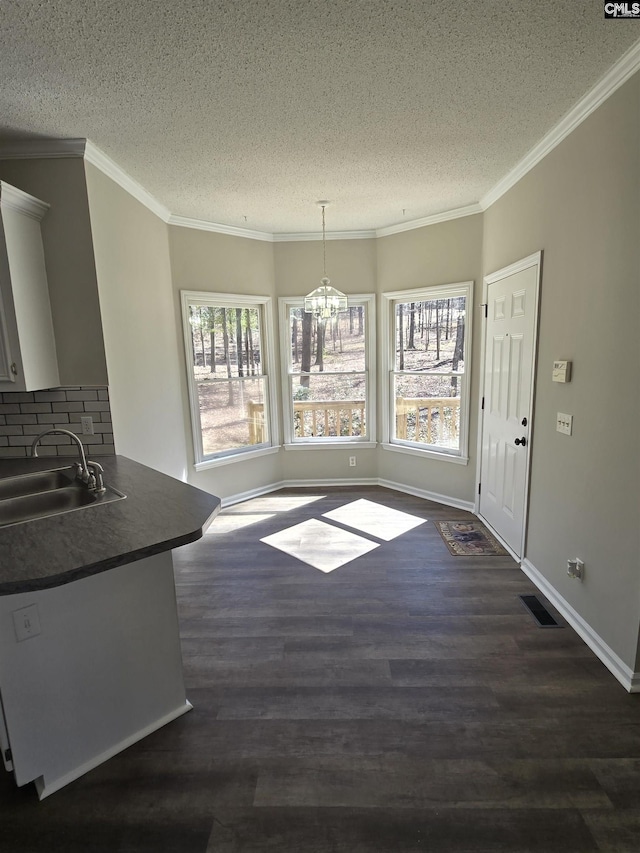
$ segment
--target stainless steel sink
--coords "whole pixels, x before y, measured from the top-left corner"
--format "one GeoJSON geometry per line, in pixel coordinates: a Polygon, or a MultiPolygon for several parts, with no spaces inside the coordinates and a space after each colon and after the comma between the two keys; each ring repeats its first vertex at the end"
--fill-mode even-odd
{"type": "Polygon", "coordinates": [[[10,498],[39,493],[71,486],[75,478],[75,468],[70,466],[65,468],[38,472],[4,479],[0,479],[0,501],[10,498]]]}
{"type": "Polygon", "coordinates": [[[103,494],[92,491],[83,483],[75,479],[75,469],[71,467],[39,472],[0,480],[0,527],[26,522],[120,500],[127,496],[108,486],[103,494]]]}

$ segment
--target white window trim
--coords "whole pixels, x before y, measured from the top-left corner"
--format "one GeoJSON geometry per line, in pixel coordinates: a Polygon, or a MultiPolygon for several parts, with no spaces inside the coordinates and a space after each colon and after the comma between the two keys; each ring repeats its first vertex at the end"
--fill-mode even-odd
{"type": "Polygon", "coordinates": [[[382,382],[381,395],[381,445],[384,450],[399,452],[426,458],[466,465],[469,461],[468,450],[470,410],[471,367],[474,281],[466,281],[443,285],[437,285],[382,293],[381,333],[383,342],[381,358],[388,381],[382,382]],[[395,322],[392,322],[393,303],[397,301],[412,302],[451,298],[461,295],[466,296],[465,338],[464,344],[465,364],[463,388],[461,399],[460,438],[460,449],[455,451],[447,448],[436,448],[432,446],[422,448],[413,443],[405,442],[391,438],[391,407],[393,378],[395,371],[395,322]]]}
{"type": "Polygon", "coordinates": [[[240,451],[232,453],[227,456],[210,459],[201,462],[195,463],[194,467],[197,472],[238,462],[242,462],[263,456],[280,452],[280,446],[271,446],[267,447],[263,447],[253,450],[240,451]]]}
{"type": "Polygon", "coordinates": [[[274,343],[273,308],[271,297],[231,294],[226,293],[180,290],[184,342],[193,444],[196,472],[280,451],[277,415],[276,364],[274,343]],[[261,358],[265,367],[264,373],[266,385],[265,394],[268,404],[269,443],[259,447],[233,450],[216,457],[206,458],[203,451],[199,404],[193,376],[194,365],[191,344],[191,328],[188,308],[190,304],[198,304],[211,307],[261,307],[261,358]]]}
{"type": "Polygon", "coordinates": [[[289,308],[304,307],[304,297],[279,297],[279,314],[281,357],[282,402],[284,450],[303,449],[343,449],[357,445],[364,448],[376,447],[376,310],[376,294],[356,294],[348,296],[348,307],[355,307],[365,304],[366,368],[367,375],[366,392],[366,415],[367,433],[364,437],[307,438],[294,438],[293,433],[293,403],[290,392],[290,366],[291,350],[289,316],[289,308]]]}
{"type": "Polygon", "coordinates": [[[377,442],[357,437],[352,438],[346,437],[343,440],[318,438],[317,440],[307,439],[296,439],[294,444],[284,444],[284,450],[288,451],[336,449],[353,449],[356,441],[359,449],[374,449],[378,446],[377,442]]]}

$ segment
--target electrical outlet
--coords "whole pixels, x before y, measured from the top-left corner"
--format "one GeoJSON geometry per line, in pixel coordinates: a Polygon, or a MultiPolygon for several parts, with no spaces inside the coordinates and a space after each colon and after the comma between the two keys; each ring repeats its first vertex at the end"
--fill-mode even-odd
{"type": "Polygon", "coordinates": [[[13,612],[14,629],[17,641],[22,641],[40,634],[41,630],[37,605],[33,604],[13,612]]]}
{"type": "Polygon", "coordinates": [[[82,429],[82,435],[94,435],[94,427],[93,423],[92,416],[83,416],[80,418],[82,429]]]}
{"type": "Polygon", "coordinates": [[[568,414],[558,412],[556,422],[556,431],[568,435],[572,435],[572,428],[573,416],[568,414]]]}
{"type": "Polygon", "coordinates": [[[349,459],[349,466],[352,467],[356,467],[356,456],[350,456],[349,459]]]}

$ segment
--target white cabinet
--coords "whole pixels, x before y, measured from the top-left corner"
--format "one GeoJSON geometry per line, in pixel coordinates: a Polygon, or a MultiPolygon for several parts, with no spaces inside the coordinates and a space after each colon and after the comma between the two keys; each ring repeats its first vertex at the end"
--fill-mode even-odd
{"type": "Polygon", "coordinates": [[[0,391],[28,391],[60,386],[58,366],[41,232],[41,221],[49,205],[0,180],[0,391]]]}
{"type": "Polygon", "coordinates": [[[185,694],[171,551],[165,552],[48,589],[0,596],[0,687],[1,695],[0,738],[6,770],[12,770],[18,786],[34,781],[42,799],[192,708],[185,694]],[[38,629],[25,638],[16,628],[25,608],[37,612],[38,629]]]}

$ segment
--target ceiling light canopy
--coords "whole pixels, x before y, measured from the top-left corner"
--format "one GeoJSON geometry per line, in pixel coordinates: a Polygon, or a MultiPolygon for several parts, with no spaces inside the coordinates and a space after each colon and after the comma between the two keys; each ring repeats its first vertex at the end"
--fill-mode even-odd
{"type": "Polygon", "coordinates": [[[305,312],[310,313],[320,320],[333,319],[339,312],[347,310],[347,296],[343,293],[330,285],[330,280],[326,274],[326,243],[325,220],[325,209],[328,203],[327,201],[321,201],[317,203],[322,209],[323,270],[323,276],[321,280],[321,285],[305,297],[304,304],[305,312]]]}

